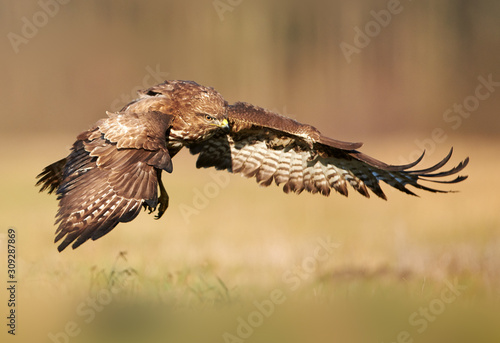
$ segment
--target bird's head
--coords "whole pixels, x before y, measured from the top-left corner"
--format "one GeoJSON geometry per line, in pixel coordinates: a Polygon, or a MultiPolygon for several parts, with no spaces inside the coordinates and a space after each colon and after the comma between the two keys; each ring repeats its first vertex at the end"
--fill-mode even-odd
{"type": "Polygon", "coordinates": [[[194,141],[207,139],[219,130],[228,130],[229,128],[227,113],[228,104],[220,94],[211,87],[202,86],[192,81],[171,80],[157,85],[145,90],[139,92],[140,97],[137,101],[137,105],[132,102],[129,106],[141,106],[143,111],[147,105],[148,110],[153,110],[174,115],[174,120],[170,135],[178,135],[181,140],[194,141]]]}

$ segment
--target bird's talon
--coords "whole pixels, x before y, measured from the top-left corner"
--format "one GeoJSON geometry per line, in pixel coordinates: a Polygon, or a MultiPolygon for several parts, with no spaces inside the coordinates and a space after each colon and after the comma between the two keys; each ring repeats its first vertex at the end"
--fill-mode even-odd
{"type": "Polygon", "coordinates": [[[161,202],[159,207],[158,212],[155,216],[154,218],[157,220],[161,218],[165,212],[168,206],[168,203],[166,204],[162,202],[161,202]]]}

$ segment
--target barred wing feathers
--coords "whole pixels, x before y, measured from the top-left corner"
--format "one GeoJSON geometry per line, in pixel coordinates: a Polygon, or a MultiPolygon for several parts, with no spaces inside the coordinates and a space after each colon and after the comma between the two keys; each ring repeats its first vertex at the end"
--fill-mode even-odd
{"type": "Polygon", "coordinates": [[[328,197],[332,189],[347,197],[349,184],[362,195],[369,197],[368,189],[381,198],[387,199],[380,186],[380,180],[407,194],[415,195],[407,186],[434,192],[447,192],[422,185],[417,181],[428,181],[440,183],[455,183],[464,180],[467,176],[459,176],[451,180],[439,180],[438,178],[454,175],[462,170],[468,164],[468,158],[455,167],[443,172],[438,172],[450,159],[452,151],[436,165],[426,169],[410,170],[422,160],[423,155],[414,162],[406,165],[388,165],[356,150],[361,147],[362,143],[351,143],[338,141],[324,136],[315,128],[309,125],[301,124],[291,119],[250,104],[240,102],[229,106],[229,121],[232,129],[229,134],[219,134],[204,142],[190,146],[191,153],[198,154],[197,167],[213,167],[241,174],[246,177],[254,177],[261,186],[269,186],[273,181],[278,185],[283,184],[284,193],[294,192],[299,193],[305,190],[312,193],[320,193],[328,197]]]}
{"type": "Polygon", "coordinates": [[[59,201],[59,208],[56,221],[59,225],[55,241],[63,240],[57,249],[61,251],[72,243],[74,249],[90,238],[94,240],[108,233],[120,222],[128,222],[136,217],[144,204],[154,208],[158,202],[157,190],[158,184],[156,168],[172,172],[172,166],[166,145],[166,132],[173,118],[158,112],[149,112],[144,114],[128,113],[108,113],[108,118],[98,122],[96,127],[79,135],[66,162],[61,183],[57,191],[59,201]]]}

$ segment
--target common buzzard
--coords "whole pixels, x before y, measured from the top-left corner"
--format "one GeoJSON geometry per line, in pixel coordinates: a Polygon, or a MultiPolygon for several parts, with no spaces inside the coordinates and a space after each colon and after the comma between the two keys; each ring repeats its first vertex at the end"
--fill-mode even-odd
{"type": "Polygon", "coordinates": [[[48,166],[37,176],[41,191],[56,192],[59,202],[55,243],[63,239],[57,250],[61,251],[71,244],[74,249],[89,239],[95,240],[111,231],[118,223],[132,221],[143,207],[151,212],[157,211],[156,219],[160,218],[168,207],[168,196],[161,180],[162,171],[172,172],[172,158],[185,146],[194,154],[198,154],[197,168],[213,167],[253,178],[262,186],[269,186],[273,181],[278,185],[283,184],[284,193],[308,191],[328,196],[332,189],[347,197],[348,191],[347,184],[366,197],[370,196],[369,190],[381,198],[387,199],[378,182],[382,181],[399,190],[414,195],[407,185],[428,191],[447,193],[421,184],[418,180],[442,183],[457,183],[467,178],[460,175],[450,181],[439,178],[456,174],[468,164],[468,158],[450,170],[439,171],[450,159],[453,150],[439,163],[427,169],[410,170],[421,161],[423,155],[414,162],[406,165],[388,165],[358,151],[362,144],[338,141],[327,137],[314,127],[242,101],[230,106],[216,90],[190,81],[166,81],[160,84],[139,92],[139,98],[130,103],[117,113],[107,113],[108,118],[100,120],[90,129],[79,134],[69,156],[48,166]]]}

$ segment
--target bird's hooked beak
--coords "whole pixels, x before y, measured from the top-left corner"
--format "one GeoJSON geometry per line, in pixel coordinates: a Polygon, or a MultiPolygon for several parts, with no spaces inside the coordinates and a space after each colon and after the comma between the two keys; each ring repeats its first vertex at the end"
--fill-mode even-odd
{"type": "Polygon", "coordinates": [[[219,125],[216,125],[220,128],[226,131],[229,131],[230,127],[229,128],[229,123],[227,119],[223,119],[222,121],[219,121],[219,125]]]}

